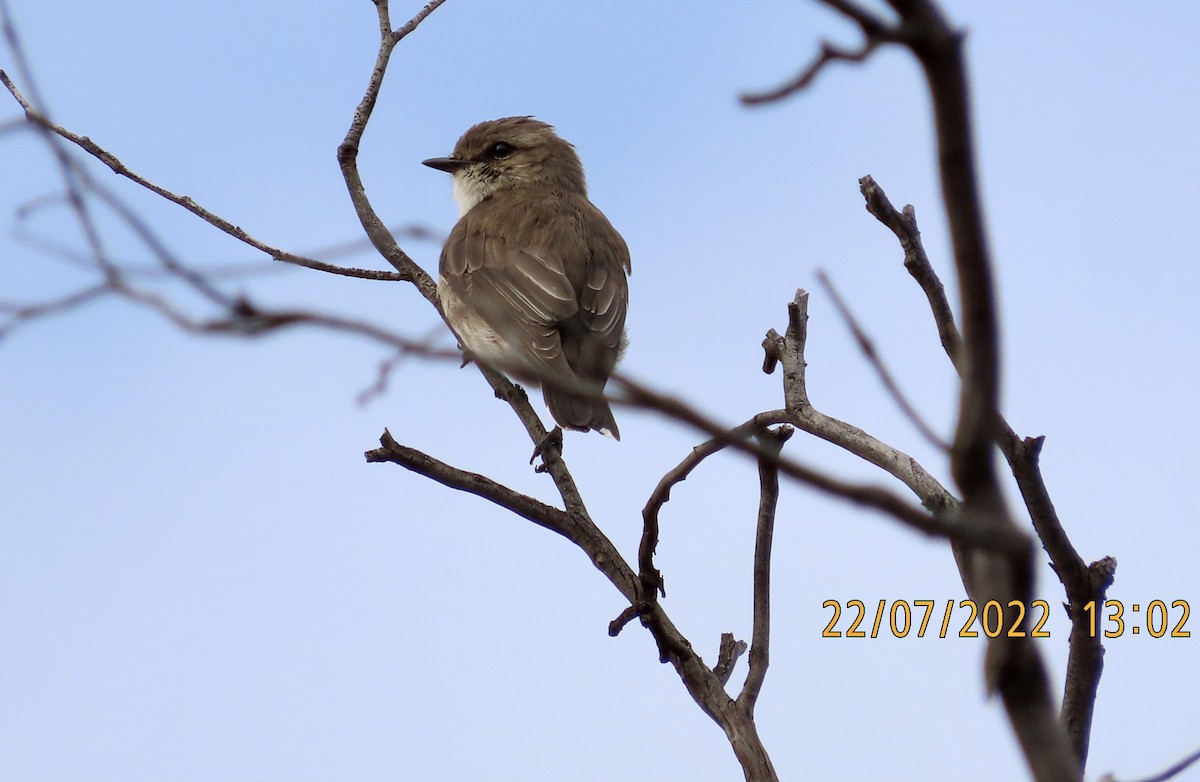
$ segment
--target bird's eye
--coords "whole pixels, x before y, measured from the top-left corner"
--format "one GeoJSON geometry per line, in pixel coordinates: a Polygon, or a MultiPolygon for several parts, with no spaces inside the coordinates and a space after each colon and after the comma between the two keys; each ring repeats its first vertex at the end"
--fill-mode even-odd
{"type": "Polygon", "coordinates": [[[494,159],[500,159],[506,157],[512,153],[514,149],[511,145],[505,142],[497,142],[488,151],[489,156],[494,159]]]}

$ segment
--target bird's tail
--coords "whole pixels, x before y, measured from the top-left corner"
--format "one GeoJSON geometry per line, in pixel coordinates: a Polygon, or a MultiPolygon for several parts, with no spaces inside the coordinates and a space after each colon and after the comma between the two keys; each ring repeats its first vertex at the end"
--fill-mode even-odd
{"type": "Polygon", "coordinates": [[[544,388],[543,393],[547,405],[555,421],[564,428],[581,431],[596,430],[619,441],[620,434],[612,412],[606,400],[596,397],[579,396],[560,390],[544,388]]]}

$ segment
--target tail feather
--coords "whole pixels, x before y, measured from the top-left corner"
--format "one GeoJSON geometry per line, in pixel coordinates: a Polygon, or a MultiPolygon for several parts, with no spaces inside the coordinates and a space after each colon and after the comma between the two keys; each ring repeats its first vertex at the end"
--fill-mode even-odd
{"type": "Polygon", "coordinates": [[[620,433],[608,403],[602,399],[577,396],[558,390],[546,388],[542,392],[553,419],[564,428],[580,431],[595,430],[610,436],[619,441],[620,433]]]}

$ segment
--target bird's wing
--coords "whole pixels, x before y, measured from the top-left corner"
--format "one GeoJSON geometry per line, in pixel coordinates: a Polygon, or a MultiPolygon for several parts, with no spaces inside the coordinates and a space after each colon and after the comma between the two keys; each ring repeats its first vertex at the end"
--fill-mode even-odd
{"type": "MultiPolygon", "coordinates": [[[[628,301],[628,282],[626,276],[630,269],[630,256],[626,243],[598,209],[589,203],[593,239],[589,248],[590,258],[579,294],[580,318],[599,344],[609,352],[622,350],[626,312],[628,301]]],[[[609,355],[602,373],[607,376],[618,356],[609,355]]]]}
{"type": "Polygon", "coordinates": [[[564,357],[557,327],[579,311],[575,291],[559,256],[536,247],[516,246],[502,237],[473,230],[472,221],[463,220],[452,233],[443,251],[440,275],[453,294],[507,344],[505,369],[529,372],[535,375],[556,374],[570,370],[564,357]]]}

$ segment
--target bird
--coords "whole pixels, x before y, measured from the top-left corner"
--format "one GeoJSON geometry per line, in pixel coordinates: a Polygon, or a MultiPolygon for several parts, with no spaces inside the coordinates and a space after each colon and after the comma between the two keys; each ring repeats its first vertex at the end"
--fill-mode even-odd
{"type": "Polygon", "coordinates": [[[629,296],[630,252],[624,239],[588,197],[584,168],[576,150],[549,125],[527,115],[484,121],[469,128],[458,140],[450,156],[424,160],[422,164],[453,175],[453,195],[461,216],[447,238],[440,257],[437,293],[447,322],[470,358],[525,381],[539,384],[551,416],[562,429],[598,432],[619,441],[620,431],[602,391],[628,344],[625,327],[629,296]]]}

